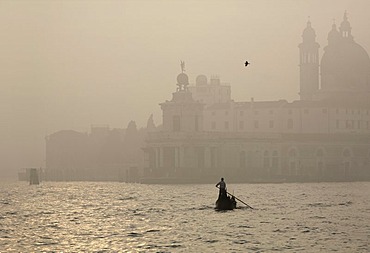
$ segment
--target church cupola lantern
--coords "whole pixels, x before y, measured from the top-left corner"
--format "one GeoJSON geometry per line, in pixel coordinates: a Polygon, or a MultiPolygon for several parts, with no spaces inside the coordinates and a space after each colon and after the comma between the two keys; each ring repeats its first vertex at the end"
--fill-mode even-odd
{"type": "Polygon", "coordinates": [[[339,42],[340,40],[341,35],[340,34],[338,30],[337,29],[335,22],[334,22],[332,26],[332,30],[329,32],[328,37],[328,44],[331,45],[339,42]]]}
{"type": "Polygon", "coordinates": [[[307,26],[304,30],[302,36],[304,44],[305,43],[311,43],[315,41],[316,35],[314,29],[312,28],[310,20],[309,21],[308,19],[307,26]]]}
{"type": "Polygon", "coordinates": [[[352,30],[350,23],[349,23],[347,15],[347,11],[345,11],[343,18],[343,20],[341,24],[339,29],[342,37],[345,38],[349,38],[347,39],[353,40],[353,38],[351,34],[351,28],[352,30]]]}

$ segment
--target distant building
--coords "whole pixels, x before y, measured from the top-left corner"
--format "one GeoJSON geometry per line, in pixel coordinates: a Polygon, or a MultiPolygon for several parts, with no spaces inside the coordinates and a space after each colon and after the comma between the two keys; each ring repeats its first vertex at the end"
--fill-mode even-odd
{"type": "Polygon", "coordinates": [[[63,130],[50,135],[46,137],[46,176],[47,180],[62,181],[114,181],[137,182],[139,179],[142,157],[140,148],[144,142],[145,131],[137,130],[135,122],[131,121],[126,129],[110,129],[109,126],[91,126],[91,133],[82,133],[71,130],[63,130]]]}
{"type": "Polygon", "coordinates": [[[234,102],[231,98],[231,89],[229,85],[223,85],[217,77],[212,77],[210,83],[204,75],[197,76],[195,86],[188,86],[188,76],[182,72],[177,79],[179,88],[173,94],[172,100],[160,104],[163,112],[163,127],[161,131],[148,133],[145,148],[144,182],[214,182],[222,175],[230,181],[239,182],[317,181],[327,181],[370,180],[370,60],[367,53],[352,37],[350,24],[346,12],[338,31],[334,23],[328,37],[328,44],[324,49],[324,54],[319,65],[319,45],[316,41],[316,36],[309,20],[303,32],[303,42],[299,45],[300,59],[300,100],[289,103],[285,100],[271,101],[260,101],[234,102]]]}

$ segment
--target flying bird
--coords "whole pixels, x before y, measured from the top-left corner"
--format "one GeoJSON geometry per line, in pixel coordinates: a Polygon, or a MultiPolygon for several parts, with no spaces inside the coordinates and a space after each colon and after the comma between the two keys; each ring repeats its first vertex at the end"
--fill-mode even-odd
{"type": "Polygon", "coordinates": [[[245,63],[245,67],[247,67],[250,63],[247,61],[245,63]]]}

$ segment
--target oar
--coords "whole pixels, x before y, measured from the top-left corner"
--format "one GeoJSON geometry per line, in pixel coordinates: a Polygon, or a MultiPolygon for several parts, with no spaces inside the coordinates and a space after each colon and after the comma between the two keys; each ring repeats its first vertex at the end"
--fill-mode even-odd
{"type": "MultiPolygon", "coordinates": [[[[252,209],[255,209],[249,205],[235,196],[226,191],[226,193],[230,195],[244,204],[248,207],[252,209]]],[[[220,189],[219,188],[219,187],[216,186],[216,188],[220,189]]]]}

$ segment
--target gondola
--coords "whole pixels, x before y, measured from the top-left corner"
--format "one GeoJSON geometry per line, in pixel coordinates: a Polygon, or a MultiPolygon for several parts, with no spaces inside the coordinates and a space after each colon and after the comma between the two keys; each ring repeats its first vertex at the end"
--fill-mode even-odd
{"type": "Polygon", "coordinates": [[[237,203],[234,196],[224,195],[220,195],[216,202],[216,205],[215,209],[218,210],[232,210],[236,208],[236,203],[237,203]]]}

